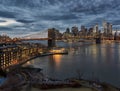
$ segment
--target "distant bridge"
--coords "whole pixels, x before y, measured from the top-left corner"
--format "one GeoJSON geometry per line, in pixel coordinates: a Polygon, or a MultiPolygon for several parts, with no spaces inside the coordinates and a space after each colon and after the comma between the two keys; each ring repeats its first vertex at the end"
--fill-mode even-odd
{"type": "Polygon", "coordinates": [[[49,40],[51,38],[21,38],[20,40],[22,41],[33,40],[49,40]]]}
{"type": "Polygon", "coordinates": [[[22,37],[21,40],[48,40],[49,39],[48,36],[48,30],[44,31],[42,31],[38,33],[34,34],[32,34],[22,37]]]}
{"type": "Polygon", "coordinates": [[[54,47],[55,45],[55,41],[56,31],[55,33],[54,29],[47,29],[49,30],[42,31],[38,33],[34,34],[31,34],[23,37],[19,39],[20,41],[29,40],[48,40],[48,47],[54,47]]]}

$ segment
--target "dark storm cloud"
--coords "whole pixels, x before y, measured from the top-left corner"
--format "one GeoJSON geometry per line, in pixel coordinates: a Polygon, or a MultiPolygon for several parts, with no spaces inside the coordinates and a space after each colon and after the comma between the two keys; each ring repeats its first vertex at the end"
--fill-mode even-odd
{"type": "Polygon", "coordinates": [[[78,19],[78,18],[75,14],[67,13],[69,14],[57,15],[50,15],[38,16],[40,19],[47,20],[55,21],[60,20],[67,20],[74,19],[78,19]]]}
{"type": "Polygon", "coordinates": [[[6,27],[1,27],[0,25],[0,31],[9,31],[7,30],[12,31],[12,28],[6,27]]]}
{"type": "MultiPolygon", "coordinates": [[[[11,29],[12,29],[12,31],[16,32],[16,31],[20,33],[21,32],[26,31],[24,30],[29,31],[24,34],[27,34],[40,31],[45,30],[48,28],[52,28],[53,27],[63,30],[67,27],[71,27],[75,25],[76,25],[79,27],[82,25],[87,25],[85,26],[90,27],[97,23],[101,26],[103,20],[106,20],[112,23],[114,24],[112,25],[120,25],[120,17],[119,19],[120,11],[120,1],[118,0],[77,0],[0,0],[0,17],[8,18],[12,19],[16,21],[16,23],[20,23],[20,26],[19,24],[11,26],[6,26],[11,29]],[[21,23],[23,24],[21,27],[21,23]]],[[[10,30],[6,28],[3,30],[10,30]]],[[[0,29],[1,32],[2,30],[3,29],[0,29]]]]}
{"type": "Polygon", "coordinates": [[[112,23],[113,21],[113,24],[118,25],[116,24],[120,24],[120,20],[112,20],[114,21],[111,20],[112,23]]]}
{"type": "Polygon", "coordinates": [[[24,20],[21,19],[19,20],[15,20],[22,23],[31,23],[36,21],[33,20],[26,20],[22,19],[24,20]]]}
{"type": "Polygon", "coordinates": [[[8,11],[9,12],[1,11],[0,12],[0,17],[11,18],[15,18],[15,13],[10,12],[8,11]]]}

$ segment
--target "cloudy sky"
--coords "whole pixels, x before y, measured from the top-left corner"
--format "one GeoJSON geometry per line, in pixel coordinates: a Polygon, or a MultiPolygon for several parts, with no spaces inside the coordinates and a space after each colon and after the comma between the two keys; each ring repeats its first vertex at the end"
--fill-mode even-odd
{"type": "Polygon", "coordinates": [[[6,34],[12,37],[21,36],[28,35],[26,34],[31,34],[46,30],[46,29],[54,27],[62,31],[64,31],[66,27],[70,27],[75,26],[75,25],[79,27],[82,25],[84,25],[88,27],[92,26],[97,23],[101,26],[99,27],[101,27],[103,20],[106,20],[113,24],[115,28],[116,27],[119,28],[120,20],[120,0],[0,0],[0,34],[6,34]]]}

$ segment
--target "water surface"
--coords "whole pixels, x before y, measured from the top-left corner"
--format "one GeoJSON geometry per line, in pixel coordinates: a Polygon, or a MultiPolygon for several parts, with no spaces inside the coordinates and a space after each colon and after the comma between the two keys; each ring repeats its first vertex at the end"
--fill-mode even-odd
{"type": "Polygon", "coordinates": [[[61,43],[57,43],[57,45],[64,46],[69,49],[69,54],[67,55],[57,55],[41,57],[37,58],[26,63],[25,65],[32,65],[37,68],[41,68],[43,69],[43,73],[50,77],[59,79],[74,78],[78,78],[79,76],[79,74],[83,74],[83,78],[86,79],[100,80],[104,82],[104,81],[106,82],[114,85],[120,87],[120,44],[116,43],[108,44],[90,44],[74,43],[70,43],[68,44],[60,42],[61,43]]]}

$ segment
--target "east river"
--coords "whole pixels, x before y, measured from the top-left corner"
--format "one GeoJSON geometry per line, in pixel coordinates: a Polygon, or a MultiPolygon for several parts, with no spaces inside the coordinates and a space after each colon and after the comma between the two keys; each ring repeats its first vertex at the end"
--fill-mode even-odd
{"type": "Polygon", "coordinates": [[[53,55],[41,57],[39,57],[28,62],[24,65],[31,65],[36,68],[42,68],[45,75],[52,78],[62,79],[71,78],[78,78],[82,73],[82,77],[85,79],[97,80],[99,79],[100,81],[109,83],[115,86],[120,87],[120,45],[119,43],[99,44],[80,43],[68,43],[58,42],[57,45],[60,46],[67,48],[69,51],[68,55],[53,55]]]}

